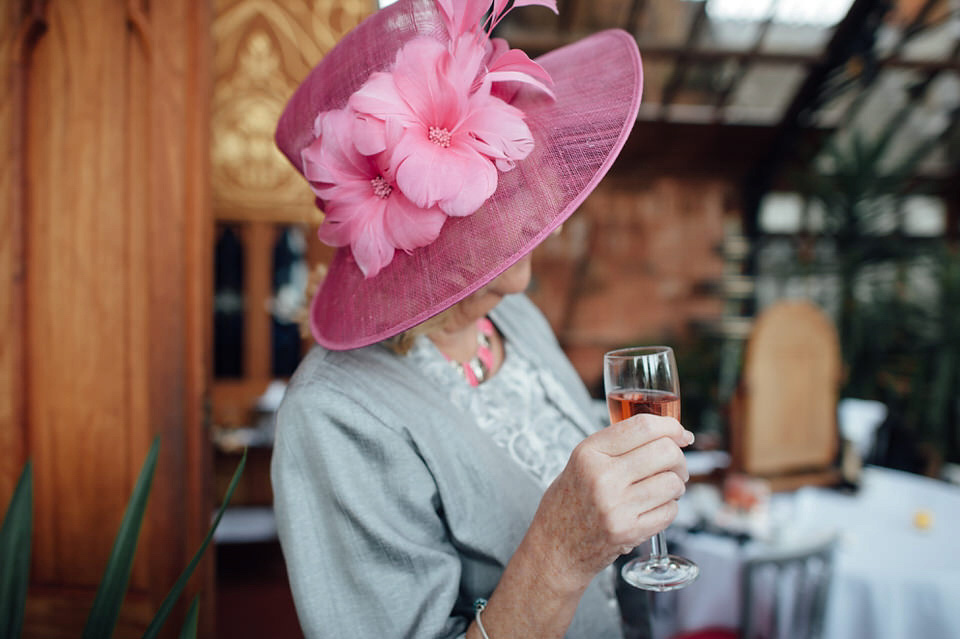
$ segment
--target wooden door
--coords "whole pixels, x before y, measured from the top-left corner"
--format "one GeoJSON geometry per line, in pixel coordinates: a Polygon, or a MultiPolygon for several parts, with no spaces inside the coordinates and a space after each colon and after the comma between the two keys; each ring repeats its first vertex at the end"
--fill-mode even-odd
{"type": "MultiPolygon", "coordinates": [[[[210,93],[209,4],[192,0],[67,0],[51,2],[23,0],[0,3],[0,140],[4,155],[0,181],[0,332],[0,504],[5,505],[25,460],[33,460],[35,493],[31,584],[24,637],[78,637],[139,469],[155,434],[162,437],[161,453],[117,637],[138,637],[202,538],[210,519],[209,450],[202,415],[209,368],[211,206],[209,193],[208,130],[210,93]]],[[[208,556],[188,590],[202,590],[201,622],[209,636],[212,625],[212,558],[208,556]]],[[[179,627],[174,618],[167,636],[179,627]]]]}

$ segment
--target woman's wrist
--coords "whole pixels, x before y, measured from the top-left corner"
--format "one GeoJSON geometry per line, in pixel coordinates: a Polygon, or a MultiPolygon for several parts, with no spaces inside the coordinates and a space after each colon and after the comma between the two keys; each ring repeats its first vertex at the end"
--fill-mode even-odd
{"type": "MultiPolygon", "coordinates": [[[[535,519],[507,566],[497,587],[482,611],[482,625],[488,639],[501,639],[520,636],[544,638],[563,637],[569,627],[580,601],[593,576],[581,575],[570,567],[569,557],[565,557],[557,539],[539,525],[535,519]]],[[[475,616],[468,629],[467,639],[485,639],[475,616]]]]}
{"type": "Polygon", "coordinates": [[[529,571],[550,591],[552,597],[559,599],[574,598],[579,599],[596,574],[583,566],[577,564],[572,552],[565,545],[562,531],[541,522],[535,519],[517,550],[515,557],[524,565],[530,565],[529,571]]]}

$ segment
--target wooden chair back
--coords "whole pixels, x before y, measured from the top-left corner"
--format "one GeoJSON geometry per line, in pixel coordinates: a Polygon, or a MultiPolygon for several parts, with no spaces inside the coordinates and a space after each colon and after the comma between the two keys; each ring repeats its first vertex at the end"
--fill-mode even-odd
{"type": "Polygon", "coordinates": [[[835,470],[840,440],[837,423],[837,402],[842,370],[839,342],[833,322],[823,311],[809,301],[790,301],[774,303],[758,316],[748,338],[739,388],[731,405],[730,440],[733,470],[771,479],[774,490],[787,489],[809,483],[827,483],[839,477],[835,470]]]}

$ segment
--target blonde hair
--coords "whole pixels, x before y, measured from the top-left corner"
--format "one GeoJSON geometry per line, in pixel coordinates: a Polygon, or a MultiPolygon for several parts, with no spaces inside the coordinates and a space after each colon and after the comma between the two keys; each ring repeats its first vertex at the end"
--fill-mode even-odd
{"type": "MultiPolygon", "coordinates": [[[[424,335],[444,327],[449,319],[452,309],[448,309],[395,336],[384,339],[381,343],[401,356],[408,353],[419,336],[424,335]]],[[[298,313],[298,321],[301,337],[309,338],[311,334],[309,309],[313,299],[327,273],[327,266],[321,263],[316,265],[309,275],[306,290],[306,304],[298,313]]]]}
{"type": "Polygon", "coordinates": [[[297,314],[297,322],[299,326],[299,332],[302,339],[306,339],[311,337],[312,333],[310,325],[310,308],[313,298],[319,290],[320,286],[328,271],[327,265],[323,263],[317,263],[309,273],[304,298],[304,306],[300,308],[297,314]]]}
{"type": "Polygon", "coordinates": [[[407,354],[413,346],[416,339],[421,335],[428,334],[445,326],[448,321],[451,314],[452,307],[395,336],[386,339],[382,341],[383,344],[398,354],[403,355],[407,354]]]}

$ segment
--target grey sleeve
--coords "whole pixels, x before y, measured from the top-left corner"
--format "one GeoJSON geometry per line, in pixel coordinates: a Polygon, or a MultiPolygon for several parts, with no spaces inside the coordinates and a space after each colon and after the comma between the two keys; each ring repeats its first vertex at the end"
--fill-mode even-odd
{"type": "Polygon", "coordinates": [[[461,563],[457,553],[449,542],[433,477],[408,436],[390,429],[354,401],[316,400],[316,394],[302,390],[283,402],[277,417],[277,436],[271,469],[277,525],[301,626],[308,639],[323,637],[387,638],[392,637],[440,638],[462,636],[471,618],[462,601],[457,615],[461,563]]]}

